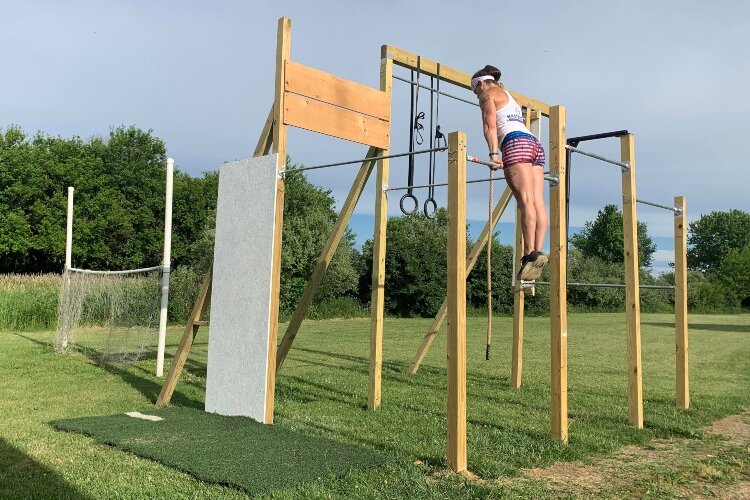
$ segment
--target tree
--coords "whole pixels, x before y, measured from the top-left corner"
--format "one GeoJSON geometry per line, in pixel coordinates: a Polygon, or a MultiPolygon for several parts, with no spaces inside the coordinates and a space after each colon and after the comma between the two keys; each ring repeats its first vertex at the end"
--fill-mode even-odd
{"type": "Polygon", "coordinates": [[[30,140],[18,127],[9,127],[0,137],[0,257],[0,272],[60,272],[64,259],[67,186],[76,186],[74,229],[74,265],[80,267],[118,269],[156,264],[161,261],[164,205],[165,149],[162,140],[134,127],[112,129],[106,139],[94,138],[86,142],[77,137],[69,139],[48,136],[38,133],[30,140]]]}
{"type": "MultiPolygon", "coordinates": [[[[287,167],[289,171],[285,176],[284,217],[282,237],[281,286],[281,311],[290,311],[294,309],[302,295],[337,218],[338,214],[334,207],[335,201],[329,190],[325,190],[310,183],[302,172],[293,173],[295,166],[287,157],[287,167]]],[[[354,234],[347,229],[316,293],[315,300],[319,302],[327,299],[355,294],[358,277],[353,258],[354,234]]]]}
{"type": "MultiPolygon", "coordinates": [[[[492,274],[492,299],[493,311],[498,311],[510,313],[513,307],[512,277],[513,269],[513,247],[500,243],[496,236],[492,242],[491,266],[492,274]]],[[[477,308],[487,308],[487,259],[486,244],[480,253],[474,266],[467,278],[467,302],[477,308]]],[[[472,248],[474,243],[466,248],[472,248]]]]}
{"type": "MultiPolygon", "coordinates": [[[[428,317],[435,314],[443,301],[446,291],[447,275],[446,271],[447,261],[447,209],[439,208],[432,220],[419,213],[389,219],[386,232],[387,241],[385,287],[385,309],[388,313],[400,316],[413,316],[428,317]]],[[[359,268],[360,272],[359,296],[362,302],[369,301],[370,297],[373,252],[372,241],[368,240],[364,245],[359,268]]]]}
{"type": "Polygon", "coordinates": [[[715,274],[719,270],[722,260],[734,249],[740,250],[750,245],[750,214],[740,210],[734,209],[727,212],[712,212],[689,224],[688,244],[689,248],[687,254],[689,268],[715,274]]]}
{"type": "Polygon", "coordinates": [[[734,307],[743,306],[745,307],[750,306],[750,246],[746,246],[741,249],[734,248],[729,251],[721,261],[719,269],[720,273],[720,280],[727,290],[727,296],[734,307]]]}
{"type": "MultiPolygon", "coordinates": [[[[599,257],[605,261],[622,264],[624,260],[623,214],[615,205],[609,204],[599,211],[595,220],[586,222],[582,231],[571,236],[569,242],[580,251],[584,257],[599,257]]],[[[647,225],[643,222],[637,222],[639,263],[640,267],[650,267],[656,247],[652,240],[647,233],[647,225]]]]}

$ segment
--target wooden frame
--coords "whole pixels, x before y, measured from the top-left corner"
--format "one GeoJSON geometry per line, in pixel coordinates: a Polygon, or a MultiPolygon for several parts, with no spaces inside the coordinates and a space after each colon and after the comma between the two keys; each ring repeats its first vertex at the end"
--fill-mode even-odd
{"type": "MultiPolygon", "coordinates": [[[[273,423],[275,378],[301,325],[316,290],[342,237],[354,208],[375,165],[372,159],[363,162],[307,287],[277,350],[281,245],[284,189],[283,174],[286,158],[287,126],[291,125],[369,145],[366,157],[389,155],[390,145],[390,107],[394,64],[416,70],[416,55],[391,46],[381,46],[380,89],[373,89],[291,61],[291,20],[282,17],[278,22],[274,102],[254,151],[254,156],[279,153],[272,278],[271,329],[268,348],[269,366],[265,423],[273,423]]],[[[460,131],[449,134],[449,239],[449,286],[446,300],[412,365],[415,372],[444,319],[448,317],[448,465],[457,472],[466,472],[466,277],[482,248],[490,242],[491,232],[511,198],[510,188],[505,190],[470,255],[466,256],[466,135],[460,131]]],[[[383,316],[387,211],[388,159],[377,160],[377,172],[373,253],[370,365],[368,408],[377,409],[381,403],[383,316]]],[[[567,406],[565,278],[563,273],[556,286],[560,293],[553,309],[553,434],[567,442],[567,406]]],[[[550,116],[551,171],[560,177],[555,200],[564,204],[564,135],[565,113],[561,106],[552,106],[511,90],[514,96],[538,121],[541,116],[550,116]]],[[[210,297],[212,274],[208,271],[158,401],[158,407],[168,404],[198,329],[208,324],[204,317],[210,297]]],[[[441,65],[440,80],[469,89],[469,74],[441,65]]],[[[559,242],[551,257],[554,272],[564,271],[565,249],[559,242]]],[[[565,211],[553,205],[552,214],[558,231],[553,235],[560,241],[565,211]]],[[[420,57],[420,72],[437,77],[437,63],[420,57]]]]}

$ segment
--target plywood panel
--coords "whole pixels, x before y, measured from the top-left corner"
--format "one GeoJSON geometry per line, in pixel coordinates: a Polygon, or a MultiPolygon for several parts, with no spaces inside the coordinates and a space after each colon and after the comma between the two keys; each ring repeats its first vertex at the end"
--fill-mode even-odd
{"type": "Polygon", "coordinates": [[[376,89],[353,81],[349,80],[291,61],[286,62],[285,91],[312,98],[319,101],[378,118],[386,121],[390,121],[390,101],[388,93],[376,89]]]}
{"type": "Polygon", "coordinates": [[[276,187],[278,154],[224,164],[220,170],[217,207],[210,322],[205,406],[206,411],[226,415],[244,415],[263,423],[266,418],[266,397],[269,371],[276,367],[269,366],[268,352],[271,329],[270,314],[272,295],[272,265],[277,192],[276,187]]]}

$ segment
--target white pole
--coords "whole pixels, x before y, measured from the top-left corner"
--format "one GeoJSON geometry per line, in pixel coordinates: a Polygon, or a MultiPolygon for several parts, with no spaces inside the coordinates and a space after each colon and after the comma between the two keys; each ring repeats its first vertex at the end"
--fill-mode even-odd
{"type": "Polygon", "coordinates": [[[163,376],[166,335],[169,291],[169,285],[171,266],[171,241],[172,219],[173,180],[174,160],[168,157],[167,162],[166,195],[164,233],[163,266],[161,304],[159,326],[157,361],[156,374],[159,378],[163,376]]]}
{"type": "Polygon", "coordinates": [[[73,217],[74,191],[74,187],[70,186],[68,189],[67,220],[66,235],[66,243],[65,266],[64,271],[67,272],[72,266],[72,239],[73,217]]]}
{"type": "MultiPolygon", "coordinates": [[[[63,292],[66,300],[70,292],[70,270],[72,266],[72,240],[73,218],[74,194],[74,187],[69,186],[68,191],[66,229],[66,239],[65,262],[64,273],[63,277],[64,281],[64,288],[63,292]]],[[[69,341],[68,336],[68,325],[63,325],[62,329],[61,350],[67,349],[69,341]]]]}

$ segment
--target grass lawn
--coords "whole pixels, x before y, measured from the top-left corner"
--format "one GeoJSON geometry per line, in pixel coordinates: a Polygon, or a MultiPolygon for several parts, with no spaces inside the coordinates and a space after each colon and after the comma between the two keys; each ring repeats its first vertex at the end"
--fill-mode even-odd
{"type": "MultiPolygon", "coordinates": [[[[425,319],[388,319],[385,327],[382,408],[376,412],[367,412],[369,320],[306,321],[277,379],[276,425],[304,434],[371,448],[393,459],[379,468],[353,471],[342,477],[329,476],[269,494],[273,498],[481,498],[505,496],[530,497],[557,496],[542,481],[519,479],[525,469],[547,467],[560,460],[592,463],[630,444],[647,448],[656,440],[689,440],[693,443],[716,441],[702,433],[703,427],[723,416],[740,413],[750,405],[750,315],[690,316],[691,409],[685,411],[675,408],[674,332],[672,315],[642,315],[644,431],[627,428],[627,391],[624,314],[570,314],[568,328],[570,445],[560,445],[549,436],[549,319],[526,318],[524,387],[517,391],[508,387],[512,318],[496,318],[491,362],[484,361],[484,318],[468,318],[468,461],[477,481],[445,474],[445,335],[442,331],[416,377],[403,373],[430,322],[425,319]]],[[[154,376],[154,356],[126,368],[96,362],[97,333],[80,334],[81,351],[61,357],[51,349],[52,332],[19,333],[7,331],[0,335],[0,498],[245,498],[244,492],[227,486],[202,482],[184,473],[109,446],[98,444],[90,437],[53,430],[51,420],[149,410],[160,389],[161,381],[154,376]]],[[[175,406],[202,408],[206,373],[206,329],[201,330],[173,399],[175,406]]],[[[652,479],[659,474],[650,469],[643,473],[643,490],[627,490],[627,496],[677,497],[681,482],[697,480],[695,475],[677,475],[669,481],[652,479]]],[[[745,447],[722,449],[732,474],[698,479],[702,481],[750,481],[750,450],[745,447]]],[[[168,353],[174,353],[182,329],[174,328],[169,332],[168,353]]]]}

